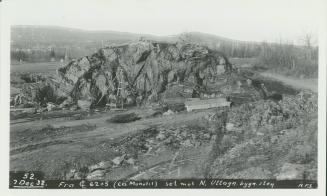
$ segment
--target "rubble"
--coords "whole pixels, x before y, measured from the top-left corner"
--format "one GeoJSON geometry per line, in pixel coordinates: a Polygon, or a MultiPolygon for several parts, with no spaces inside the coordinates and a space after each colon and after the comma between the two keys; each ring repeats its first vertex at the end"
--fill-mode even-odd
{"type": "MultiPolygon", "coordinates": [[[[263,177],[275,178],[279,180],[292,179],[315,179],[317,171],[317,144],[317,96],[314,94],[305,98],[299,94],[286,96],[279,103],[269,100],[262,100],[252,103],[245,103],[240,106],[231,108],[228,113],[227,123],[225,127],[226,131],[223,138],[219,143],[222,150],[210,167],[210,175],[219,178],[246,178],[250,177],[259,179],[263,177]],[[248,171],[259,170],[251,175],[248,171]],[[261,168],[265,168],[261,172],[261,168]]],[[[215,122],[214,118],[209,117],[210,122],[215,122]]]]}
{"type": "Polygon", "coordinates": [[[72,99],[69,95],[69,97],[66,97],[68,98],[64,100],[59,106],[60,108],[64,108],[72,106],[74,104],[72,99]]]}
{"type": "Polygon", "coordinates": [[[127,163],[131,165],[135,165],[136,161],[134,158],[130,158],[126,160],[126,164],[127,163]]]}
{"type": "Polygon", "coordinates": [[[125,154],[119,157],[114,158],[112,161],[116,166],[118,166],[122,164],[125,159],[127,155],[125,154]]]}
{"type": "Polygon", "coordinates": [[[57,108],[57,107],[54,103],[48,102],[47,105],[47,111],[51,111],[57,108]]]}
{"type": "Polygon", "coordinates": [[[74,175],[73,179],[75,179],[80,180],[85,178],[83,173],[81,172],[75,172],[74,175]]]}
{"type": "Polygon", "coordinates": [[[103,170],[96,170],[92,172],[87,175],[86,178],[88,180],[94,180],[103,179],[105,175],[105,171],[103,170]]]}
{"type": "Polygon", "coordinates": [[[169,109],[169,110],[163,113],[164,116],[168,116],[174,114],[174,112],[173,111],[169,109]]]}
{"type": "Polygon", "coordinates": [[[111,161],[102,161],[94,165],[89,166],[88,169],[91,173],[92,172],[96,170],[105,170],[112,167],[112,165],[113,165],[111,161]]]}
{"type": "Polygon", "coordinates": [[[65,177],[67,180],[74,179],[75,173],[78,171],[74,169],[72,169],[68,172],[67,172],[65,177]]]}
{"type": "MultiPolygon", "coordinates": [[[[164,127],[147,129],[126,138],[118,144],[113,144],[111,147],[119,152],[124,156],[126,153],[131,155],[124,157],[126,159],[138,157],[138,154],[150,153],[158,152],[164,148],[171,149],[175,150],[184,147],[190,147],[203,144],[211,140],[213,134],[210,130],[204,129],[201,127],[179,126],[181,127],[164,127]]],[[[114,159],[116,165],[120,165],[122,161],[122,155],[114,159]]]]}

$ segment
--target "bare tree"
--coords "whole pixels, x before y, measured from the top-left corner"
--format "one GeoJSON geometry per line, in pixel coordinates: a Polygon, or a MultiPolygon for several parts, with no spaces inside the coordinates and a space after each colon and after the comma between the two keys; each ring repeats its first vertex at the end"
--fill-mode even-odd
{"type": "Polygon", "coordinates": [[[306,51],[305,52],[306,54],[305,55],[306,59],[310,59],[310,60],[312,59],[312,55],[314,42],[314,38],[313,33],[309,32],[305,32],[303,36],[302,36],[300,40],[303,44],[305,48],[306,51]]]}
{"type": "Polygon", "coordinates": [[[309,50],[312,46],[313,42],[313,37],[311,33],[305,33],[305,35],[301,38],[303,39],[301,39],[305,47],[307,47],[309,50]]]}

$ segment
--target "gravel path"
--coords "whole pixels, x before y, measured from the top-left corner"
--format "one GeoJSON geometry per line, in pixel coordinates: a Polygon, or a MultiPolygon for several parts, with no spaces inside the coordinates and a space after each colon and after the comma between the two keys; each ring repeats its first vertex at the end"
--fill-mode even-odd
{"type": "Polygon", "coordinates": [[[277,74],[268,72],[264,72],[259,75],[266,77],[278,80],[288,85],[298,89],[303,89],[310,90],[316,93],[318,92],[318,79],[301,79],[293,78],[277,74]]]}

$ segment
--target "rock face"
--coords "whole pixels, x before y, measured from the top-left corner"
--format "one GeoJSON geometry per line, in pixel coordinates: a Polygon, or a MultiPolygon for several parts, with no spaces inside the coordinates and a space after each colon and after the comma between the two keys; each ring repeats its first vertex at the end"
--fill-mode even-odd
{"type": "Polygon", "coordinates": [[[157,43],[146,41],[141,41],[132,44],[103,48],[93,55],[76,60],[71,62],[66,66],[57,71],[63,86],[69,89],[74,100],[86,100],[91,102],[92,106],[99,105],[103,105],[109,102],[117,102],[118,97],[122,100],[128,100],[136,102],[136,98],[141,99],[141,102],[153,101],[157,101],[170,84],[175,83],[191,82],[194,86],[198,85],[201,86],[213,79],[215,74],[222,74],[222,66],[225,68],[224,72],[231,69],[231,66],[227,60],[223,61],[226,65],[220,65],[221,59],[226,58],[219,53],[198,45],[175,43],[177,44],[157,43]],[[117,92],[119,87],[122,89],[117,92]]]}

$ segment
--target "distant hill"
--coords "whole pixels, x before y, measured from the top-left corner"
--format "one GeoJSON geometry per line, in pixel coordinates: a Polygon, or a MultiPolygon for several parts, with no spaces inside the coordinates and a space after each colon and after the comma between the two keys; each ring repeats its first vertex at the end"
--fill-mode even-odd
{"type": "Polygon", "coordinates": [[[155,35],[139,34],[123,32],[111,31],[90,31],[72,28],[59,27],[55,26],[13,26],[11,29],[11,36],[14,43],[24,42],[47,43],[88,43],[92,42],[113,41],[123,41],[121,40],[131,41],[140,39],[141,37],[145,37],[151,39],[165,39],[155,35]]]}
{"type": "MultiPolygon", "coordinates": [[[[11,31],[11,40],[13,44],[26,43],[68,43],[80,43],[103,42],[109,42],[134,41],[140,39],[141,37],[152,40],[165,41],[177,41],[182,34],[178,35],[164,36],[159,36],[147,34],[140,34],[124,32],[112,31],[91,31],[72,28],[61,27],[53,26],[45,26],[19,25],[17,26],[12,26],[11,31]]],[[[235,40],[215,35],[198,32],[190,32],[186,34],[195,40],[194,41],[209,43],[229,42],[234,43],[255,43],[235,40]]]]}
{"type": "Polygon", "coordinates": [[[198,32],[192,32],[168,36],[158,36],[147,34],[141,34],[112,31],[90,31],[78,29],[53,26],[12,26],[11,31],[11,42],[12,60],[24,59],[24,61],[44,61],[52,57],[56,57],[56,59],[62,59],[68,54],[70,58],[78,58],[82,56],[88,55],[93,53],[100,48],[110,44],[118,44],[136,41],[142,38],[145,39],[158,41],[173,42],[183,40],[195,43],[206,45],[212,48],[220,50],[229,56],[250,57],[257,54],[259,44],[254,42],[247,42],[229,39],[224,37],[198,32]],[[24,54],[19,54],[23,52],[24,54]]]}

